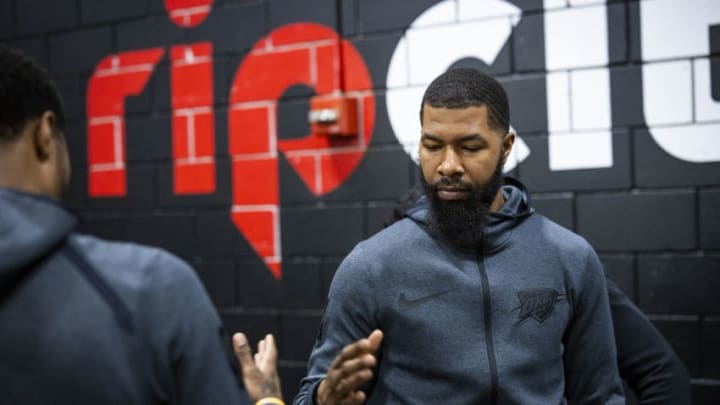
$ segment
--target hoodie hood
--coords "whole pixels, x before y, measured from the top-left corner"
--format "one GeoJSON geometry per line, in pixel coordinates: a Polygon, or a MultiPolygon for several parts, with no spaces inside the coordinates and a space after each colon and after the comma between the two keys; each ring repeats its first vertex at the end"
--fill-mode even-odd
{"type": "Polygon", "coordinates": [[[66,237],[75,227],[77,219],[57,201],[46,197],[22,192],[5,188],[0,188],[0,288],[5,281],[12,278],[16,273],[24,270],[27,265],[44,256],[66,237]]]}
{"type": "MultiPolygon", "coordinates": [[[[505,202],[501,208],[496,212],[490,214],[486,220],[484,246],[483,250],[488,253],[494,252],[502,248],[508,241],[514,227],[521,223],[527,217],[534,213],[534,209],[530,206],[527,192],[525,186],[517,180],[509,177],[504,177],[504,184],[501,189],[505,198],[505,202]]],[[[407,209],[406,216],[407,216],[425,228],[427,227],[428,212],[430,208],[430,203],[427,195],[422,195],[411,208],[407,209]]]]}

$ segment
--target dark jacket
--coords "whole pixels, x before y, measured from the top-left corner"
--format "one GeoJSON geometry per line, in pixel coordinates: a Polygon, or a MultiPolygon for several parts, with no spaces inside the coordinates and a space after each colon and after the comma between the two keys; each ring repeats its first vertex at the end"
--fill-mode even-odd
{"type": "Polygon", "coordinates": [[[691,394],[690,379],[686,369],[667,342],[647,318],[618,287],[614,282],[608,279],[608,289],[616,343],[618,354],[618,364],[621,377],[635,394],[638,404],[643,405],[687,405],[691,404],[691,394]]]}
{"type": "Polygon", "coordinates": [[[77,220],[54,200],[0,188],[0,402],[11,404],[236,404],[250,402],[235,376],[221,338],[219,318],[195,274],[188,265],[165,251],[128,243],[113,243],[72,233],[77,220]]]}
{"type": "MultiPolygon", "coordinates": [[[[620,376],[626,383],[637,403],[641,405],[677,404],[682,405],[691,404],[691,394],[690,377],[685,367],[664,338],[643,313],[606,274],[606,279],[616,344],[620,376]]],[[[427,209],[427,199],[421,198],[423,192],[421,188],[415,187],[409,191],[406,197],[396,206],[392,216],[386,226],[416,212],[427,209]]]]}
{"type": "Polygon", "coordinates": [[[528,206],[526,193],[519,187],[507,184],[503,189],[506,199],[505,205],[488,219],[484,248],[477,251],[463,250],[431,236],[426,230],[427,209],[420,209],[358,245],[342,263],[333,280],[321,332],[312,353],[296,404],[313,404],[314,391],[343,345],[368,335],[375,327],[384,331],[375,381],[368,389],[369,403],[527,404],[588,403],[625,403],[618,373],[612,324],[604,275],[598,257],[584,239],[536,213],[528,206]]]}

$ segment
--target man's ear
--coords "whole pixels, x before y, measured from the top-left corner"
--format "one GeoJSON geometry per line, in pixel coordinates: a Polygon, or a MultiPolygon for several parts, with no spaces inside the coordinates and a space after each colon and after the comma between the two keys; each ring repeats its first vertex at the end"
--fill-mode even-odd
{"type": "Polygon", "coordinates": [[[54,150],[54,131],[56,120],[55,112],[50,111],[45,111],[38,120],[34,129],[33,130],[33,145],[38,161],[43,162],[49,159],[54,150]]]}
{"type": "Polygon", "coordinates": [[[512,130],[506,134],[505,135],[502,140],[503,144],[503,151],[504,155],[503,158],[503,162],[506,162],[510,154],[511,154],[514,143],[516,136],[515,134],[512,130]]]}

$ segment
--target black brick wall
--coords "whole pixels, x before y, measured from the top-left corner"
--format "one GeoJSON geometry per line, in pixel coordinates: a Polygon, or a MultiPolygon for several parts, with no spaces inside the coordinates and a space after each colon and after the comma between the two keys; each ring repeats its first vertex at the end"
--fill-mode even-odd
{"type": "MultiPolygon", "coordinates": [[[[48,67],[64,97],[68,123],[68,141],[73,161],[73,184],[67,200],[82,218],[81,230],[103,237],[136,241],[166,248],[190,262],[199,274],[229,331],[245,331],[252,341],[274,331],[280,346],[280,367],[285,395],[289,398],[296,392],[317,329],[332,275],[342,259],[356,243],[380,230],[398,200],[417,179],[417,167],[400,146],[389,121],[385,96],[386,74],[396,45],[414,19],[439,0],[215,0],[210,16],[196,28],[179,28],[168,19],[161,0],[1,0],[0,5],[0,41],[22,49],[48,67]],[[304,21],[328,25],[352,43],[366,61],[376,97],[375,129],[369,150],[352,175],[337,190],[319,197],[310,192],[284,156],[279,159],[283,269],[283,281],[276,281],[229,218],[232,195],[228,146],[228,94],[237,69],[250,48],[262,37],[285,24],[304,21]],[[166,51],[141,94],[126,100],[127,196],[112,198],[91,198],[87,193],[86,91],[89,77],[98,62],[111,53],[160,47],[166,51]],[[216,191],[210,194],[177,196],[173,191],[169,47],[203,41],[213,43],[216,168],[216,191]]],[[[613,167],[552,172],[549,167],[545,38],[542,0],[514,0],[524,14],[491,66],[470,58],[455,64],[479,66],[495,75],[507,88],[512,106],[512,123],[532,152],[514,173],[529,187],[535,208],[541,213],[588,239],[599,253],[610,277],[640,306],[671,343],[691,373],[695,403],[720,403],[720,199],[720,162],[694,164],[673,158],[655,143],[644,122],[642,83],[643,74],[639,4],[637,0],[611,1],[607,4],[608,53],[611,93],[613,167]]],[[[278,110],[282,138],[303,137],[309,129],[305,118],[312,89],[298,86],[285,93],[278,110]]],[[[717,25],[710,29],[710,56],[720,56],[717,25]]],[[[720,80],[712,81],[715,95],[720,80]]]]}

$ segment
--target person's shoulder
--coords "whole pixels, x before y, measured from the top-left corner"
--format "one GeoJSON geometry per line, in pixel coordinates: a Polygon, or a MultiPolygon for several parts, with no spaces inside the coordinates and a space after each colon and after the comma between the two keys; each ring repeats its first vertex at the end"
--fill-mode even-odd
{"type": "Polygon", "coordinates": [[[375,283],[380,278],[388,276],[388,269],[395,271],[405,267],[394,265],[399,261],[417,252],[416,248],[421,249],[423,239],[429,239],[424,231],[413,221],[406,218],[395,223],[356,245],[352,251],[344,259],[334,277],[338,285],[349,285],[369,283],[375,283]]]}
{"type": "Polygon", "coordinates": [[[536,212],[526,222],[532,228],[534,236],[541,238],[546,242],[556,246],[563,250],[575,250],[584,251],[593,250],[591,245],[584,237],[546,217],[536,212]]]}
{"type": "Polygon", "coordinates": [[[111,282],[134,289],[184,281],[195,282],[194,272],[190,266],[177,256],[161,248],[130,242],[112,241],[101,239],[93,236],[80,234],[73,234],[70,239],[70,243],[84,256],[90,266],[111,282]]]}
{"type": "Polygon", "coordinates": [[[595,261],[597,256],[596,252],[589,242],[582,236],[538,213],[535,213],[523,223],[522,231],[518,233],[527,245],[540,250],[540,254],[547,257],[552,257],[566,269],[572,273],[582,274],[589,261],[595,261]]]}
{"type": "Polygon", "coordinates": [[[350,256],[359,259],[366,259],[374,261],[381,259],[389,259],[398,254],[406,252],[408,249],[416,247],[423,240],[429,240],[425,231],[423,231],[419,225],[409,218],[405,218],[381,230],[369,238],[359,243],[351,252],[350,256]]]}

